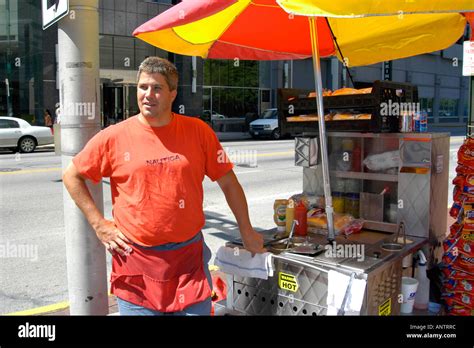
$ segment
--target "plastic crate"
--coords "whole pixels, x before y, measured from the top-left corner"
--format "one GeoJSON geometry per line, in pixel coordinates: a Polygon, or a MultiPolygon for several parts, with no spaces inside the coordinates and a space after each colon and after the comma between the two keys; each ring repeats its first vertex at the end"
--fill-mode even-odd
{"type": "MultiPolygon", "coordinates": [[[[351,120],[325,121],[327,131],[381,132],[398,132],[398,117],[381,115],[381,109],[384,103],[418,103],[418,94],[417,87],[410,84],[387,81],[374,81],[371,94],[358,94],[334,96],[327,96],[323,97],[323,101],[325,114],[334,111],[349,111],[361,113],[370,113],[372,116],[370,120],[351,120]]],[[[306,114],[317,114],[316,97],[307,97],[311,91],[298,89],[278,89],[278,98],[279,122],[283,134],[312,134],[319,133],[318,121],[288,122],[286,117],[306,114]]]]}

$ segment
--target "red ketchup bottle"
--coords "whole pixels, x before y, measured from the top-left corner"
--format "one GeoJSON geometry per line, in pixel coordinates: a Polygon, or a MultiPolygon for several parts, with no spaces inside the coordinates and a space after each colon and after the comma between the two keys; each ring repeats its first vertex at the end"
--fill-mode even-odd
{"type": "Polygon", "coordinates": [[[307,210],[305,205],[302,201],[296,206],[295,211],[295,220],[297,221],[297,225],[295,226],[295,230],[294,235],[299,236],[307,236],[307,210]]]}

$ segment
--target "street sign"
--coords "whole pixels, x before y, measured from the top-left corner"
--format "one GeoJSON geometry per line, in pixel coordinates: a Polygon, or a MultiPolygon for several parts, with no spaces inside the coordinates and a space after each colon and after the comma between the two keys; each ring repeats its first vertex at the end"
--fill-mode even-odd
{"type": "Polygon", "coordinates": [[[392,80],[392,61],[385,61],[384,63],[383,61],[383,66],[382,70],[383,76],[383,80],[392,80]]]}
{"type": "Polygon", "coordinates": [[[474,41],[465,41],[464,43],[463,66],[463,76],[474,76],[474,41]]]}
{"type": "Polygon", "coordinates": [[[42,0],[42,8],[43,30],[44,30],[51,26],[69,13],[69,0],[42,0]]]}

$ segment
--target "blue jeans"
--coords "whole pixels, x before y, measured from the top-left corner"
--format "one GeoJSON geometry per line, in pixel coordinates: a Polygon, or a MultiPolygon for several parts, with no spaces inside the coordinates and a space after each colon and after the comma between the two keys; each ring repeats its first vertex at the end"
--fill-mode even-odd
{"type": "MultiPolygon", "coordinates": [[[[210,315],[212,302],[211,297],[201,302],[186,307],[183,311],[170,313],[161,312],[134,304],[117,297],[117,302],[120,315],[127,316],[162,316],[166,315],[183,316],[210,315]]],[[[212,256],[212,252],[206,244],[201,231],[196,236],[189,240],[181,243],[170,243],[154,247],[150,249],[162,251],[167,250],[175,250],[197,241],[203,238],[203,267],[210,287],[212,290],[212,280],[208,264],[212,256]]],[[[140,246],[142,248],[146,248],[141,246],[140,246]]]]}

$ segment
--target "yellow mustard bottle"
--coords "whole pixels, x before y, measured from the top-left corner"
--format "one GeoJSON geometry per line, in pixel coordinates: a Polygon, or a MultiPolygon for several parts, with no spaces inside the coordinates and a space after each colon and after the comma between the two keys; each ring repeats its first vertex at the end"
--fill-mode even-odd
{"type": "Polygon", "coordinates": [[[277,231],[280,232],[286,232],[286,211],[288,203],[288,199],[276,199],[274,203],[274,220],[277,226],[277,231]]]}

